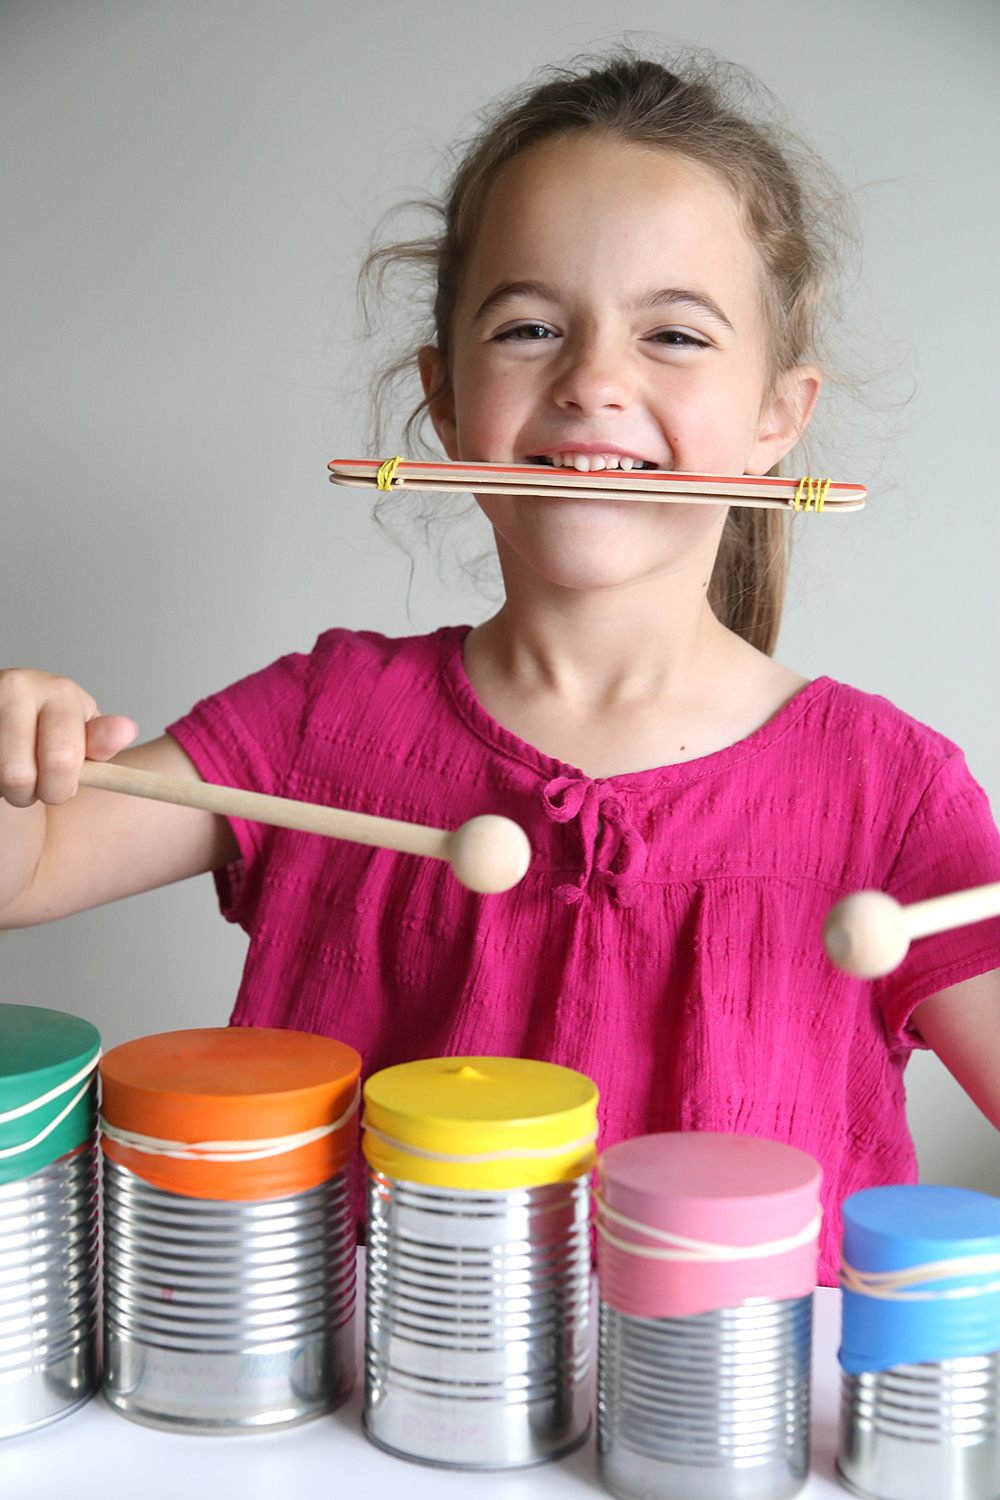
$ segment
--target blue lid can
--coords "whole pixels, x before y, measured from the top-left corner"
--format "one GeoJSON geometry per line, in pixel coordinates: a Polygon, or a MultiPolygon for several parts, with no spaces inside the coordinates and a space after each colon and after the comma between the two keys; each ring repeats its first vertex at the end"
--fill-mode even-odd
{"type": "Polygon", "coordinates": [[[842,1365],[844,1369],[837,1474],[846,1489],[869,1500],[996,1500],[1000,1493],[1000,1199],[951,1186],[901,1185],[858,1192],[844,1203],[842,1365]]]}
{"type": "Polygon", "coordinates": [[[848,1197],[843,1204],[843,1315],[840,1363],[849,1374],[888,1369],[892,1366],[987,1354],[1000,1348],[1000,1199],[967,1189],[933,1185],[898,1185],[865,1190],[848,1197]],[[893,1277],[884,1274],[926,1268],[927,1276],[893,1277]]]}

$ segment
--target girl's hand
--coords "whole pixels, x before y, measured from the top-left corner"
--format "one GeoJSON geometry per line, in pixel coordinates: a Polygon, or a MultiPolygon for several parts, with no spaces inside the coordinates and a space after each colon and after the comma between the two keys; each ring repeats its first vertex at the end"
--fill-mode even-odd
{"type": "MultiPolygon", "coordinates": [[[[228,820],[215,814],[123,796],[78,786],[83,759],[107,761],[133,742],[137,727],[128,717],[100,715],[93,697],[73,681],[47,673],[19,669],[0,671],[0,928],[30,926],[217,868],[239,857],[239,846],[228,820]]],[[[175,739],[165,734],[158,739],[123,751],[122,762],[149,771],[198,780],[200,773],[175,739]]]]}
{"type": "Polygon", "coordinates": [[[101,716],[93,697],[73,681],[44,672],[14,669],[0,671],[0,797],[16,807],[27,808],[37,801],[60,806],[76,795],[81,764],[85,758],[105,762],[134,740],[138,727],[129,719],[119,715],[101,716]]]}

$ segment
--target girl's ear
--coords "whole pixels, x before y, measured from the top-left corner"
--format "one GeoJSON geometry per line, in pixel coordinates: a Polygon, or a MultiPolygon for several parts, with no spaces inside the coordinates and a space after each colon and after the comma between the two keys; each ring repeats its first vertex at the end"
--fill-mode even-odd
{"type": "Polygon", "coordinates": [[[433,346],[423,346],[418,353],[418,365],[429,414],[436,433],[450,459],[458,459],[457,426],[454,396],[448,371],[439,350],[433,346]]]}
{"type": "Polygon", "coordinates": [[[771,400],[762,412],[755,443],[746,466],[748,474],[765,474],[792,449],[805,431],[815,406],[822,383],[822,373],[816,366],[801,365],[784,372],[778,378],[771,400]]]}

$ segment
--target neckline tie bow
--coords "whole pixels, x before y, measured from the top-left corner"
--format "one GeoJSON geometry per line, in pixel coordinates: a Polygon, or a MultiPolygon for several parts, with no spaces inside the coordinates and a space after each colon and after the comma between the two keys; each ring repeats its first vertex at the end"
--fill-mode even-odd
{"type": "Polygon", "coordinates": [[[545,816],[552,822],[565,824],[578,819],[582,847],[583,869],[577,883],[559,885],[553,890],[554,897],[567,904],[579,903],[594,878],[608,887],[619,905],[631,906],[639,897],[639,886],[646,864],[646,845],[629,818],[623,802],[608,782],[560,776],[549,781],[541,791],[545,816]]]}

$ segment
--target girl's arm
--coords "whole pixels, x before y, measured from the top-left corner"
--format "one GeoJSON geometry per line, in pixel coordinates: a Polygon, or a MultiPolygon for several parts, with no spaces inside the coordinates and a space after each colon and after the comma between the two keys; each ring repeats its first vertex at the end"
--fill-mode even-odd
{"type": "MultiPolygon", "coordinates": [[[[126,743],[135,729],[126,720],[99,719],[92,699],[73,682],[34,672],[0,672],[0,928],[33,925],[213,869],[238,857],[238,846],[228,821],[217,815],[84,788],[75,790],[84,755],[104,760],[116,744],[126,743]]],[[[176,776],[201,779],[189,757],[169,735],[114,756],[121,763],[176,776]]]]}
{"type": "Polygon", "coordinates": [[[1000,970],[995,970],[957,984],[923,1001],[913,1012],[912,1024],[991,1123],[1000,1130],[1000,970]]]}

